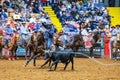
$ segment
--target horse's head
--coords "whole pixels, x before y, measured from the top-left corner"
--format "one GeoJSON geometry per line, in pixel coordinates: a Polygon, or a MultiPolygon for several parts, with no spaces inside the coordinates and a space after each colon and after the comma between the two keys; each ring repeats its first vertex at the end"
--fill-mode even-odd
{"type": "Polygon", "coordinates": [[[84,46],[84,42],[82,36],[80,35],[75,35],[74,37],[74,41],[71,41],[71,43],[67,44],[66,47],[69,48],[73,49],[73,51],[77,51],[80,46],[84,46]]]}
{"type": "Polygon", "coordinates": [[[74,45],[77,46],[83,46],[84,44],[83,38],[82,35],[75,35],[74,38],[74,45]]]}
{"type": "Polygon", "coordinates": [[[57,35],[53,37],[54,41],[53,39],[54,43],[54,44],[56,47],[63,46],[62,42],[63,36],[61,35],[57,35]]]}

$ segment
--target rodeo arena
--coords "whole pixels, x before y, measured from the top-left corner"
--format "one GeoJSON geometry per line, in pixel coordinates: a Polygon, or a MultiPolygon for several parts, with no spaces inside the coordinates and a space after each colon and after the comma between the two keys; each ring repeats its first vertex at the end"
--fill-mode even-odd
{"type": "Polygon", "coordinates": [[[120,0],[0,0],[0,80],[40,80],[38,79],[45,80],[68,80],[66,79],[73,80],[120,80],[120,0]]]}

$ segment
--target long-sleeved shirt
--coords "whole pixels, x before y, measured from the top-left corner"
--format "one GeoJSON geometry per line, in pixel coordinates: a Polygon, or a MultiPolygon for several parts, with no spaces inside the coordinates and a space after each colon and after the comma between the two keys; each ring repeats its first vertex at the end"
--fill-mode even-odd
{"type": "Polygon", "coordinates": [[[84,36],[88,36],[88,33],[86,29],[83,29],[81,32],[82,35],[84,36]]]}
{"type": "Polygon", "coordinates": [[[3,30],[5,30],[6,34],[11,35],[9,34],[13,34],[13,29],[9,27],[7,27],[3,30]]]}
{"type": "Polygon", "coordinates": [[[28,27],[24,26],[21,26],[20,29],[21,35],[23,33],[24,34],[28,34],[29,32],[28,27]]]}
{"type": "Polygon", "coordinates": [[[119,31],[120,33],[120,28],[117,28],[113,30],[112,33],[113,36],[116,36],[119,31]]]}
{"type": "Polygon", "coordinates": [[[68,26],[67,26],[63,28],[63,32],[65,35],[69,33],[70,32],[70,28],[69,30],[68,26]]]}

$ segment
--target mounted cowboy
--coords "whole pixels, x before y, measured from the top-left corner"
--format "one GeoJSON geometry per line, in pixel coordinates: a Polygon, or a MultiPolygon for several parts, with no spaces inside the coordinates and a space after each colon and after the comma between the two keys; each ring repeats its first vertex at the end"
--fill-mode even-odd
{"type": "Polygon", "coordinates": [[[113,54],[113,58],[116,59],[117,59],[118,55],[118,49],[120,49],[120,25],[115,25],[117,26],[116,31],[117,34],[116,35],[114,38],[114,41],[112,46],[113,54]]]}
{"type": "Polygon", "coordinates": [[[24,48],[25,46],[25,44],[29,34],[29,30],[28,27],[27,27],[25,22],[22,22],[22,25],[20,26],[20,30],[22,38],[21,44],[24,48]]]}
{"type": "Polygon", "coordinates": [[[8,46],[8,44],[10,39],[13,34],[13,29],[11,27],[9,22],[8,22],[6,27],[4,28],[5,34],[6,32],[5,37],[5,46],[9,47],[8,46]]]}
{"type": "Polygon", "coordinates": [[[120,31],[120,25],[116,25],[116,29],[115,27],[112,32],[111,45],[113,45],[114,40],[115,40],[117,35],[120,31]]]}

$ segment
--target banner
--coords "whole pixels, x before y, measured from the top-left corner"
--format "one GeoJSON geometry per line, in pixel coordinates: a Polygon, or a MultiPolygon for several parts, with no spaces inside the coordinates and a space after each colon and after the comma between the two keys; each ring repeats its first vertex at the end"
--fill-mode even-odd
{"type": "Polygon", "coordinates": [[[26,56],[26,52],[25,48],[23,48],[19,46],[18,47],[16,52],[16,56],[26,56]]]}

